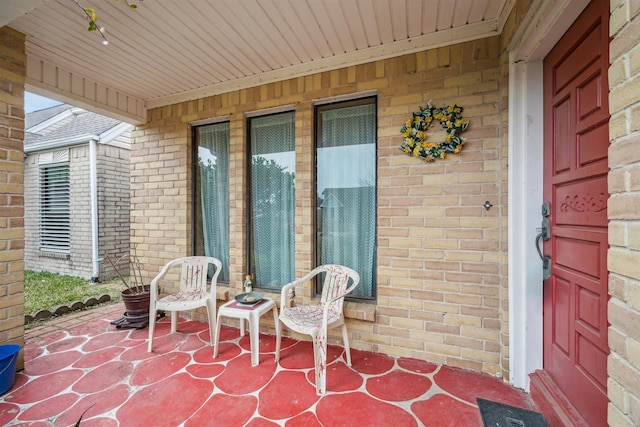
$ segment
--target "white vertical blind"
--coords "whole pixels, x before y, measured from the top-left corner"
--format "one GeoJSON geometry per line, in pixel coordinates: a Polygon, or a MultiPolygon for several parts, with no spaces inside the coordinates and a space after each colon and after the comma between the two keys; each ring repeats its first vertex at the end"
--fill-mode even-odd
{"type": "Polygon", "coordinates": [[[70,253],[70,171],[68,163],[41,165],[40,170],[40,211],[39,218],[40,250],[64,253],[70,253]]]}

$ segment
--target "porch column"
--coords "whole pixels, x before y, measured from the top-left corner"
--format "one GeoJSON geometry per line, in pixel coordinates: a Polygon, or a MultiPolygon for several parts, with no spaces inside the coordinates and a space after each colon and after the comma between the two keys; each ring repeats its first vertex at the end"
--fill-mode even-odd
{"type": "MultiPolygon", "coordinates": [[[[25,36],[20,33],[5,26],[0,28],[0,45],[3,49],[0,53],[0,344],[9,343],[24,345],[24,188],[23,184],[24,168],[23,142],[24,136],[24,98],[26,58],[25,53],[25,36]]],[[[21,353],[17,368],[22,369],[24,363],[21,353]]]]}

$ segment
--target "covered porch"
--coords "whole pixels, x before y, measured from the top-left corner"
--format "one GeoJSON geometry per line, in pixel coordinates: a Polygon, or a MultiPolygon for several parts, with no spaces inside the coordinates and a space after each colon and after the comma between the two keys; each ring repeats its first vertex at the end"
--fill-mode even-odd
{"type": "MultiPolygon", "coordinates": [[[[549,411],[562,424],[587,425],[581,414],[598,407],[590,417],[592,425],[640,425],[640,334],[635,326],[640,318],[639,169],[637,112],[639,103],[637,53],[640,4],[629,0],[379,1],[188,1],[188,8],[169,0],[145,1],[134,15],[118,1],[102,2],[101,21],[109,24],[110,45],[101,51],[100,37],[89,38],[73,1],[64,0],[6,0],[0,15],[0,132],[2,264],[0,288],[0,341],[24,344],[22,286],[24,249],[23,98],[26,89],[136,123],[132,156],[131,233],[144,267],[143,276],[150,281],[168,260],[197,253],[204,236],[200,214],[198,128],[225,126],[226,189],[223,193],[227,235],[224,248],[227,298],[238,294],[253,262],[251,240],[257,234],[252,217],[252,154],[250,125],[267,116],[286,115],[291,142],[285,151],[274,145],[265,154],[292,152],[295,175],[286,175],[296,197],[289,197],[289,281],[318,265],[318,208],[323,194],[337,196],[345,183],[320,189],[316,161],[322,149],[318,120],[325,110],[350,108],[346,103],[365,102],[376,138],[364,141],[372,146],[375,179],[357,182],[375,191],[369,246],[376,261],[360,269],[368,275],[367,296],[346,306],[352,345],[358,351],[384,354],[396,361],[409,359],[478,372],[533,393],[532,374],[550,372],[572,396],[570,409],[562,406],[567,400],[546,390],[538,395],[549,400],[549,411]],[[563,261],[588,260],[564,246],[538,253],[534,245],[550,180],[542,178],[556,157],[581,167],[598,163],[598,196],[579,190],[550,201],[556,216],[562,207],[585,215],[576,221],[577,229],[598,215],[598,251],[586,268],[597,266],[598,285],[561,294],[563,324],[554,329],[544,317],[543,303],[559,301],[543,279],[544,255],[568,255],[563,261]],[[598,73],[583,73],[587,80],[572,85],[572,101],[591,93],[594,102],[565,104],[583,108],[587,119],[596,110],[605,118],[582,129],[598,131],[598,151],[576,143],[580,155],[546,154],[544,148],[549,122],[560,122],[559,136],[572,127],[579,114],[550,105],[544,100],[545,60],[582,14],[593,6],[604,11],[596,25],[587,25],[581,50],[563,46],[579,60],[598,55],[598,73]],[[432,102],[439,107],[460,105],[470,122],[463,151],[429,162],[405,156],[401,129],[414,112],[432,102]],[[596,406],[586,400],[583,387],[563,376],[548,351],[550,341],[598,397],[596,406]],[[590,348],[597,357],[586,360],[580,355],[590,348]],[[581,339],[597,337],[597,346],[581,339]]],[[[420,399],[444,388],[436,381],[441,369],[428,373],[431,387],[420,399]]],[[[305,304],[316,298],[317,288],[295,296],[305,304]]],[[[278,292],[258,274],[256,287],[278,292]]],[[[243,342],[231,344],[244,357],[243,342]]],[[[576,283],[589,276],[581,273],[571,277],[576,283]]],[[[203,320],[202,311],[190,320],[203,320]]]]}
{"type": "Polygon", "coordinates": [[[207,323],[182,319],[177,333],[171,334],[168,317],[157,323],[154,353],[146,352],[148,329],[117,329],[108,322],[123,314],[122,302],[62,317],[26,332],[25,369],[17,375],[15,387],[0,400],[0,424],[5,425],[73,425],[84,412],[82,426],[144,426],[155,425],[276,426],[338,426],[465,426],[482,425],[477,398],[526,409],[533,408],[529,395],[489,375],[403,357],[395,358],[384,354],[352,349],[352,368],[346,366],[342,347],[329,346],[328,389],[324,396],[316,396],[313,369],[313,350],[310,342],[284,338],[280,363],[274,363],[275,335],[260,334],[260,365],[251,368],[248,335],[240,337],[237,327],[222,326],[220,353],[214,360],[207,323]]]}

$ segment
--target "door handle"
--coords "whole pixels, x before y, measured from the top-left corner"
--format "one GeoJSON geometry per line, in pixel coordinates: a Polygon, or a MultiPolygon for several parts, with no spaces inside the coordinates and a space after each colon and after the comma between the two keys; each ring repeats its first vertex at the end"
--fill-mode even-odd
{"type": "Polygon", "coordinates": [[[540,230],[536,237],[535,241],[535,245],[538,253],[541,259],[544,260],[544,256],[543,256],[541,247],[540,246],[540,240],[546,241],[550,239],[550,224],[549,220],[545,218],[542,221],[541,227],[537,230],[540,230]]]}
{"type": "Polygon", "coordinates": [[[540,241],[543,237],[543,235],[541,231],[536,237],[535,242],[535,246],[539,256],[543,261],[544,259],[544,257],[542,251],[540,247],[540,241]]]}
{"type": "Polygon", "coordinates": [[[539,229],[541,231],[536,235],[535,243],[536,249],[543,263],[543,280],[549,279],[551,275],[551,257],[543,255],[541,246],[540,241],[545,241],[550,239],[550,223],[548,219],[544,218],[539,229]]]}

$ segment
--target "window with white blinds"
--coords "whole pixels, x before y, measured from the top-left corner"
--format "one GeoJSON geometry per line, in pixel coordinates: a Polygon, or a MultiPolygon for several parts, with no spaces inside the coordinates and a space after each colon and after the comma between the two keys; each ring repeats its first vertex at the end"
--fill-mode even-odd
{"type": "Polygon", "coordinates": [[[68,163],[58,163],[54,164],[40,165],[40,203],[39,228],[40,250],[52,252],[65,253],[70,253],[70,169],[68,163]]]}

